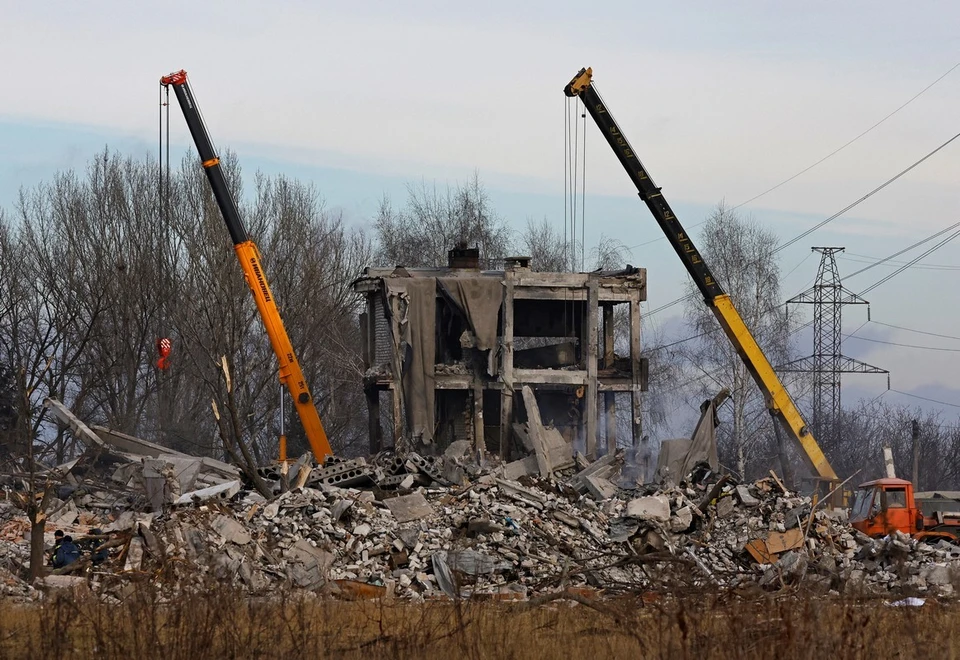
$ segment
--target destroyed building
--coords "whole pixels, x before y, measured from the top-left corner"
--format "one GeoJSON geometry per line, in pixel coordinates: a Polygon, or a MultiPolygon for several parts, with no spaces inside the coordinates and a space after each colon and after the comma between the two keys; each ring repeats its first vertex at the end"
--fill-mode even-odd
{"type": "Polygon", "coordinates": [[[498,453],[504,460],[521,455],[529,412],[521,394],[525,385],[532,389],[544,424],[557,430],[566,443],[593,457],[619,446],[637,446],[642,436],[640,393],[646,389],[647,364],[641,356],[640,303],[646,299],[646,269],[629,266],[622,270],[582,273],[533,271],[530,257],[506,258],[504,270],[480,270],[478,249],[458,247],[450,251],[447,268],[367,268],[353,286],[367,302],[361,323],[371,453],[408,442],[420,449],[434,445],[438,451],[456,441],[469,441],[478,453],[498,453]],[[617,437],[617,406],[630,411],[630,437],[617,437]],[[628,314],[616,314],[617,306],[627,306],[628,314]],[[627,350],[615,351],[616,338],[627,350]]]}

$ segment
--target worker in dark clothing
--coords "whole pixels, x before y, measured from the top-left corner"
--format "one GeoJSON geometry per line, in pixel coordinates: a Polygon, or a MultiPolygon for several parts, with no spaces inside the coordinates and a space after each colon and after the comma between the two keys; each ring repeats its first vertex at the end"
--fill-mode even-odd
{"type": "MultiPolygon", "coordinates": [[[[101,539],[91,539],[92,543],[90,548],[92,564],[96,566],[101,564],[109,558],[109,550],[100,548],[105,542],[101,539]]],[[[95,528],[90,530],[90,536],[101,536],[103,533],[101,529],[95,528]]]]}
{"type": "Polygon", "coordinates": [[[57,529],[54,534],[54,544],[52,549],[50,552],[50,563],[52,564],[59,548],[63,541],[64,535],[64,531],[57,529]]]}
{"type": "Polygon", "coordinates": [[[80,548],[74,543],[71,536],[64,536],[62,541],[54,554],[54,559],[53,564],[54,568],[62,568],[71,564],[80,558],[81,554],[80,548]]]}

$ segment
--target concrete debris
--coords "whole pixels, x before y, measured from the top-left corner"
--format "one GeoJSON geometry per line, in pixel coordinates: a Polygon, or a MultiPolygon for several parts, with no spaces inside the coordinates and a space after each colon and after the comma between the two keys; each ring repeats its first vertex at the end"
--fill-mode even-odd
{"type": "Polygon", "coordinates": [[[387,508],[391,512],[398,523],[403,523],[421,519],[429,516],[433,513],[433,509],[420,492],[405,496],[400,496],[384,500],[384,504],[387,508]]]}
{"type": "Polygon", "coordinates": [[[179,505],[196,504],[210,500],[228,500],[238,493],[241,487],[240,481],[232,481],[221,484],[186,493],[177,498],[174,504],[179,505]]]}
{"type": "MultiPolygon", "coordinates": [[[[785,589],[798,586],[836,594],[945,597],[960,583],[960,547],[943,540],[925,542],[897,533],[875,540],[853,529],[842,515],[813,506],[809,498],[788,492],[775,476],[745,485],[705,468],[674,486],[639,485],[621,477],[625,457],[617,451],[592,462],[577,454],[561,461],[549,454],[549,427],[538,427],[531,457],[503,465],[477,454],[469,443],[451,446],[442,457],[389,451],[366,458],[328,459],[319,467],[304,458],[288,467],[289,488],[266,499],[223,464],[177,454],[136,455],[111,447],[111,434],[98,430],[103,488],[67,481],[49,508],[57,513],[46,527],[44,540],[49,550],[56,528],[72,536],[83,551],[81,560],[30,585],[20,579],[29,561],[29,522],[11,502],[0,502],[0,596],[33,599],[52,589],[87,588],[110,602],[120,601],[133,581],[154,580],[173,597],[216,580],[261,596],[292,588],[345,599],[384,598],[423,599],[464,597],[519,600],[562,589],[600,589],[609,594],[687,584],[692,587],[785,589]]],[[[268,468],[261,478],[274,480],[268,468]]]]}
{"type": "Polygon", "coordinates": [[[626,516],[641,520],[647,520],[665,522],[670,519],[670,502],[666,495],[655,495],[631,500],[627,505],[626,516]]]}
{"type": "MultiPolygon", "coordinates": [[[[180,504],[152,512],[76,509],[78,523],[66,528],[88,551],[104,546],[105,560],[92,570],[89,559],[68,575],[48,575],[34,588],[0,574],[0,591],[34,599],[47,589],[87,586],[105,598],[121,598],[125,584],[152,574],[172,593],[201,587],[205,577],[234,584],[252,594],[267,594],[286,587],[349,599],[396,597],[415,600],[452,597],[525,598],[554,589],[561,581],[574,588],[599,588],[609,593],[688,581],[692,586],[746,587],[752,585],[775,591],[799,583],[825,592],[947,596],[960,575],[960,548],[945,542],[927,543],[899,534],[873,540],[852,529],[840,516],[811,507],[809,499],[782,491],[770,478],[748,485],[724,484],[712,500],[696,505],[716,490],[712,482],[676,488],[613,489],[601,500],[596,493],[580,493],[572,483],[597,479],[570,471],[550,479],[527,475],[516,481],[481,473],[465,486],[421,486],[406,495],[374,487],[342,487],[311,477],[310,484],[266,500],[234,481],[211,489],[228,495],[185,493],[180,504]]],[[[0,545],[23,566],[29,554],[28,523],[12,505],[0,503],[0,545]]],[[[52,545],[52,530],[48,525],[46,542],[52,545]]]]}
{"type": "Polygon", "coordinates": [[[742,505],[749,507],[754,507],[759,505],[760,501],[750,494],[748,487],[744,485],[740,485],[735,488],[736,495],[742,505]]]}
{"type": "Polygon", "coordinates": [[[612,498],[617,493],[617,487],[608,480],[602,477],[590,475],[585,478],[585,482],[589,491],[594,498],[598,500],[604,500],[612,498]]]}

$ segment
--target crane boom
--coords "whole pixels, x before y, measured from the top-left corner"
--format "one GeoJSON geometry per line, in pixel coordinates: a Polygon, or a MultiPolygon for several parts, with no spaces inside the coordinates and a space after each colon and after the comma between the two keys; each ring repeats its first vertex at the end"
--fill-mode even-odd
{"type": "Polygon", "coordinates": [[[724,332],[734,347],[764,395],[769,410],[799,444],[808,463],[819,477],[832,481],[837,480],[837,476],[806,424],[800,412],[740,315],[729,296],[716,280],[691,239],[685,231],[658,187],[655,184],[592,84],[592,68],[581,69],[563,90],[568,97],[579,97],[611,147],[645,203],[719,322],[724,332]]]}
{"type": "Polygon", "coordinates": [[[279,363],[279,379],[289,390],[316,460],[321,462],[332,453],[327,436],[266,278],[257,246],[249,237],[243,224],[236,201],[230,192],[217,155],[198,108],[185,71],[181,70],[161,78],[161,85],[172,86],[198,151],[201,162],[234,245],[234,249],[279,363]]]}

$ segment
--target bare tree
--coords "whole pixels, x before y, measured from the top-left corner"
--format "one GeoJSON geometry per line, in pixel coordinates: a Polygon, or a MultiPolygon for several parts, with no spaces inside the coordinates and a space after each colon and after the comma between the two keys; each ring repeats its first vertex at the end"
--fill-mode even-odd
{"type": "MultiPolygon", "coordinates": [[[[779,266],[773,254],[779,239],[750,218],[744,218],[721,203],[708,218],[701,232],[700,248],[716,279],[731,297],[746,325],[773,364],[786,363],[788,354],[789,323],[781,301],[779,266]]],[[[762,462],[769,459],[770,441],[774,436],[771,419],[766,410],[763,397],[740,357],[694,286],[690,282],[690,302],[686,310],[687,321],[699,340],[684,344],[682,353],[688,370],[696,379],[692,394],[699,400],[711,397],[724,387],[730,390],[732,402],[721,409],[721,417],[726,419],[719,429],[718,440],[721,459],[743,476],[756,469],[773,467],[762,462]]]]}
{"type": "Polygon", "coordinates": [[[511,239],[510,231],[506,223],[491,206],[487,193],[477,173],[468,183],[441,191],[423,181],[419,186],[409,185],[406,206],[396,210],[387,198],[382,200],[375,223],[377,246],[376,260],[384,266],[432,267],[446,265],[448,250],[458,243],[479,247],[481,261],[484,267],[493,267],[507,254],[511,239]]]}
{"type": "Polygon", "coordinates": [[[629,248],[619,239],[601,234],[599,241],[591,250],[591,254],[594,270],[615,270],[620,269],[626,266],[626,261],[629,256],[630,252],[629,248]]]}
{"type": "Polygon", "coordinates": [[[544,272],[562,272],[571,270],[572,254],[575,250],[572,243],[568,241],[544,218],[538,222],[529,217],[526,226],[519,236],[519,246],[524,255],[531,257],[531,265],[534,270],[544,272]]]}

